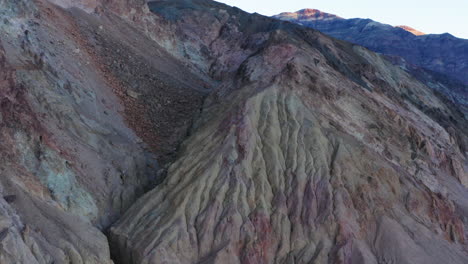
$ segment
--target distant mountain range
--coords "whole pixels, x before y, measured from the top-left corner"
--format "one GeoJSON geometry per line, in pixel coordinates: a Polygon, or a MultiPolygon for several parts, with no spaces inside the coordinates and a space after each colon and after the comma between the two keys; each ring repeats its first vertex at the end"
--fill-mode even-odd
{"type": "Polygon", "coordinates": [[[457,38],[447,33],[443,34],[426,34],[410,27],[406,26],[399,26],[395,27],[390,25],[377,22],[370,19],[352,18],[354,19],[345,19],[333,14],[326,13],[315,9],[304,9],[299,11],[282,13],[273,17],[283,20],[289,21],[313,28],[333,37],[361,45],[375,51],[383,54],[400,56],[410,63],[432,71],[445,74],[459,80],[466,85],[468,85],[468,40],[457,38]]]}

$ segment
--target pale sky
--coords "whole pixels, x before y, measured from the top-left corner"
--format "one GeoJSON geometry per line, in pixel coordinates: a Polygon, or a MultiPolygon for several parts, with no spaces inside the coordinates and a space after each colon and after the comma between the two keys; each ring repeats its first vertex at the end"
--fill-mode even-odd
{"type": "Polygon", "coordinates": [[[438,34],[447,32],[457,37],[468,39],[468,0],[358,0],[218,0],[218,2],[222,2],[232,6],[236,6],[251,13],[255,12],[269,16],[283,12],[291,12],[306,8],[312,8],[337,15],[346,18],[369,18],[376,21],[392,25],[407,25],[426,33],[431,33],[438,34]]]}

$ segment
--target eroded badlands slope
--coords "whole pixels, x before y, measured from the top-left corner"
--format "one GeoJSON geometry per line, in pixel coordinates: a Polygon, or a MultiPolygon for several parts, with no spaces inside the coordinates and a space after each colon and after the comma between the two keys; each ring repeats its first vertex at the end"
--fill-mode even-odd
{"type": "Polygon", "coordinates": [[[181,0],[145,2],[141,0],[50,0],[0,0],[0,263],[218,263],[468,263],[466,240],[468,193],[466,120],[456,105],[385,59],[361,47],[332,39],[314,30],[256,15],[207,0],[181,0]]]}
{"type": "MultiPolygon", "coordinates": [[[[189,70],[143,34],[119,17],[121,12],[104,9],[97,13],[89,14],[78,8],[65,10],[46,1],[17,0],[1,0],[0,5],[0,238],[0,263],[111,263],[107,239],[103,233],[137,198],[159,181],[165,173],[165,166],[173,159],[179,143],[186,135],[194,117],[199,113],[203,97],[211,85],[189,70]]],[[[73,2],[81,8],[80,1],[73,2]]]]}
{"type": "Polygon", "coordinates": [[[251,15],[210,1],[158,1],[150,3],[150,9],[156,14],[158,41],[176,56],[187,59],[222,82],[209,97],[192,135],[185,141],[177,160],[170,168],[166,180],[141,198],[111,230],[111,243],[115,258],[124,263],[444,263],[467,263],[466,233],[467,198],[466,121],[456,107],[410,75],[379,56],[361,47],[331,39],[316,31],[255,15],[251,15]]]}

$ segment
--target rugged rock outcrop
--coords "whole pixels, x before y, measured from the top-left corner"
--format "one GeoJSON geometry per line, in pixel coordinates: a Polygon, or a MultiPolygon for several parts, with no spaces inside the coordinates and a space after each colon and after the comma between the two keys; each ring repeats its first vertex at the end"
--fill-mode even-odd
{"type": "Polygon", "coordinates": [[[402,57],[410,63],[426,69],[447,75],[468,85],[468,40],[457,38],[449,34],[422,34],[418,31],[410,30],[407,28],[395,27],[377,22],[370,19],[362,19],[358,18],[346,19],[330,14],[325,13],[317,10],[312,13],[301,10],[294,13],[284,13],[274,16],[279,19],[289,21],[313,28],[333,37],[361,45],[377,52],[389,55],[394,55],[402,57]]]}

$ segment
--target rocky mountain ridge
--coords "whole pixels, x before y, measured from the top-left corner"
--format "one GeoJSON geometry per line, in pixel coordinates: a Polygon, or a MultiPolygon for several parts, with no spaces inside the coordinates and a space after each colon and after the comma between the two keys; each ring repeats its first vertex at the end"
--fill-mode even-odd
{"type": "Polygon", "coordinates": [[[315,30],[242,11],[208,0],[113,1],[0,0],[0,120],[1,124],[0,165],[0,263],[369,263],[466,263],[467,167],[467,123],[457,104],[424,82],[389,62],[387,58],[356,45],[330,38],[315,30]]]}
{"type": "MultiPolygon", "coordinates": [[[[329,13],[321,11],[317,9],[311,9],[305,8],[307,9],[302,9],[296,12],[284,12],[274,16],[282,20],[294,22],[301,24],[307,21],[313,21],[317,20],[321,21],[328,20],[345,20],[345,19],[334,14],[329,13]]],[[[417,36],[424,35],[426,34],[409,26],[404,25],[394,26],[405,30],[417,36]]]]}
{"type": "Polygon", "coordinates": [[[394,27],[390,25],[384,24],[368,19],[356,18],[348,19],[344,19],[332,14],[316,11],[311,15],[304,14],[304,9],[294,13],[284,13],[274,16],[276,18],[296,23],[313,28],[333,37],[361,45],[379,53],[402,57],[410,63],[419,67],[447,75],[454,79],[461,81],[463,84],[468,85],[468,67],[467,60],[468,40],[457,38],[449,34],[425,34],[419,31],[403,26],[394,27]]]}
{"type": "Polygon", "coordinates": [[[413,34],[414,35],[419,36],[426,35],[426,33],[420,31],[408,26],[404,25],[400,25],[395,27],[401,28],[413,34]]]}
{"type": "Polygon", "coordinates": [[[327,20],[342,19],[344,19],[336,15],[320,11],[321,10],[315,9],[303,9],[296,12],[285,12],[278,15],[277,16],[283,20],[294,21],[304,21],[323,20],[327,20]]]}

